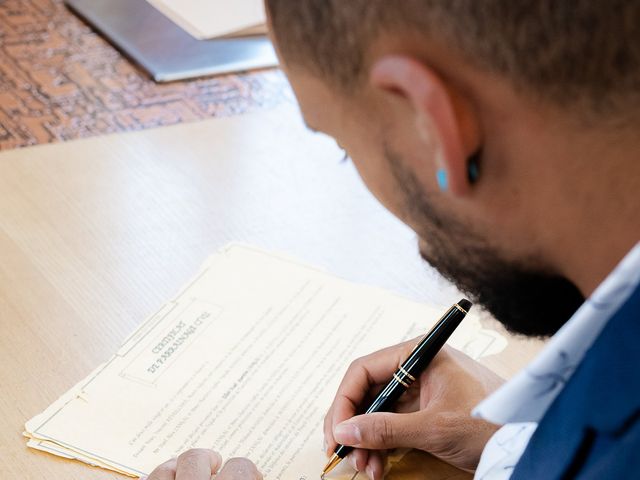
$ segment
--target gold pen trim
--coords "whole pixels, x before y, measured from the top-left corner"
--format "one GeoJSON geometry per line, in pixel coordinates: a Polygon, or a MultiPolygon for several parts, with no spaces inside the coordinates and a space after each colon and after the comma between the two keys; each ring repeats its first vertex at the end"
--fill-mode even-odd
{"type": "Polygon", "coordinates": [[[409,384],[405,382],[395,373],[394,372],[393,376],[396,381],[406,387],[406,388],[410,388],[410,384],[409,384]]]}
{"type": "Polygon", "coordinates": [[[468,315],[468,311],[467,311],[458,304],[457,303],[453,305],[460,311],[466,315],[467,313],[468,315]]]}
{"type": "Polygon", "coordinates": [[[413,382],[417,381],[415,380],[417,379],[408,372],[401,366],[399,366],[399,371],[401,372],[413,382]]]}

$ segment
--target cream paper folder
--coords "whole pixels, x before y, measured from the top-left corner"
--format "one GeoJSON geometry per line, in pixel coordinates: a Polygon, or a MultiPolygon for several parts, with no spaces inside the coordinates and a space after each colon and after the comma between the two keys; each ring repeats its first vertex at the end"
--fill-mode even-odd
{"type": "MultiPolygon", "coordinates": [[[[165,304],[130,336],[115,355],[25,426],[30,447],[132,476],[147,474],[157,465],[189,448],[214,448],[226,458],[242,456],[252,459],[267,479],[316,479],[327,459],[321,451],[323,418],[346,368],[353,359],[383,347],[423,334],[445,310],[416,303],[376,288],[353,284],[283,257],[246,246],[232,245],[209,258],[195,278],[173,299],[165,304]]],[[[475,358],[501,351],[506,345],[506,339],[481,327],[476,315],[469,315],[449,341],[475,358]]],[[[331,479],[351,478],[353,474],[345,464],[331,479]]]]}
{"type": "Polygon", "coordinates": [[[181,27],[194,37],[201,40],[212,39],[227,36],[244,36],[258,34],[267,34],[266,17],[263,0],[146,0],[152,5],[175,23],[181,27]]]}

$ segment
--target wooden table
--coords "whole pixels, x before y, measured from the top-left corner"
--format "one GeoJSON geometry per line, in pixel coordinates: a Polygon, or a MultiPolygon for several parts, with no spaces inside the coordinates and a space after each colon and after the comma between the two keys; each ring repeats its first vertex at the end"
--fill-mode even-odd
{"type": "MultiPolygon", "coordinates": [[[[408,296],[445,305],[457,299],[457,292],[419,262],[413,234],[381,208],[364,188],[351,165],[340,162],[342,154],[327,139],[305,132],[295,112],[278,110],[272,112],[11,151],[0,154],[0,386],[0,479],[112,479],[120,476],[28,450],[21,435],[24,422],[43,409],[115,352],[122,341],[139,323],[190,278],[207,255],[233,240],[287,253],[349,279],[390,288],[408,296]]],[[[526,362],[538,346],[534,343],[514,341],[509,351],[491,362],[503,375],[509,375],[526,362]]],[[[423,478],[469,478],[422,455],[422,461],[431,466],[423,478]]]]}

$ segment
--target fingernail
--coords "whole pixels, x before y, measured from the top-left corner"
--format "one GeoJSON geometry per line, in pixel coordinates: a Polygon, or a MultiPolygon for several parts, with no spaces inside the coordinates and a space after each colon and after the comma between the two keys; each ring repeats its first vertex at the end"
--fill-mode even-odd
{"type": "Polygon", "coordinates": [[[348,423],[344,423],[337,425],[334,429],[334,436],[336,441],[342,444],[351,446],[360,444],[362,440],[362,436],[360,430],[356,425],[348,423]]]}
{"type": "Polygon", "coordinates": [[[448,178],[446,170],[442,169],[439,169],[437,173],[437,180],[440,190],[444,192],[448,190],[448,178]]]}
{"type": "Polygon", "coordinates": [[[374,479],[373,469],[371,465],[368,465],[366,468],[366,474],[371,480],[375,480],[374,479]]]}
{"type": "Polygon", "coordinates": [[[357,466],[356,456],[355,455],[351,455],[349,456],[351,465],[354,470],[359,471],[359,470],[357,466]]]}
{"type": "Polygon", "coordinates": [[[147,480],[148,478],[148,476],[143,476],[139,477],[139,480],[147,480]]]}

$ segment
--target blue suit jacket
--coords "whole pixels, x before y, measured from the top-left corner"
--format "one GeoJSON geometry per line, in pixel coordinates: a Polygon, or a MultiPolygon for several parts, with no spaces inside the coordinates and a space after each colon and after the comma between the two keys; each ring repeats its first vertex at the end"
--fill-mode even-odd
{"type": "Polygon", "coordinates": [[[599,480],[622,479],[640,479],[640,288],[638,288],[609,322],[561,393],[552,405],[540,423],[512,476],[512,480],[595,479],[599,480]]]}

